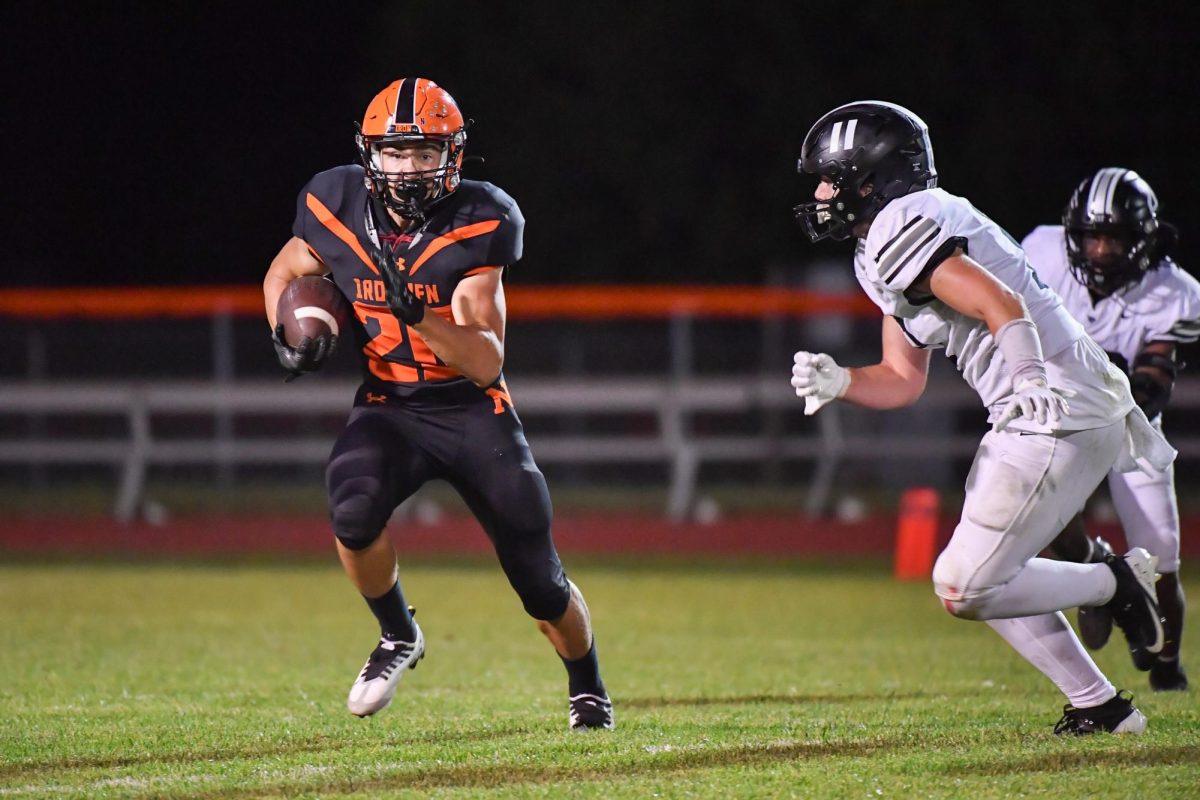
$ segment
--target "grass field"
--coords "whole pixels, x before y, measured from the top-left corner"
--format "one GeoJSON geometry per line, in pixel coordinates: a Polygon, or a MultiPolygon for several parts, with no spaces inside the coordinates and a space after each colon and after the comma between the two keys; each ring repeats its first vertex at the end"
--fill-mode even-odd
{"type": "MultiPolygon", "coordinates": [[[[576,734],[566,731],[565,672],[528,621],[497,568],[477,562],[425,562],[404,568],[406,587],[428,637],[428,656],[405,680],[392,707],[374,718],[358,720],[344,710],[345,694],[376,635],[365,608],[333,563],[135,564],[21,563],[0,565],[0,797],[623,797],[1005,798],[1018,796],[1195,798],[1200,792],[1200,713],[1196,693],[1155,695],[1115,645],[1097,657],[1117,684],[1131,689],[1152,723],[1146,736],[1062,740],[1050,734],[1064,700],[984,626],[948,618],[924,583],[895,584],[878,565],[737,562],[691,564],[568,560],[592,606],[605,678],[618,710],[617,730],[576,734]]],[[[1185,643],[1185,661],[1200,670],[1200,628],[1192,622],[1185,643]]]]}

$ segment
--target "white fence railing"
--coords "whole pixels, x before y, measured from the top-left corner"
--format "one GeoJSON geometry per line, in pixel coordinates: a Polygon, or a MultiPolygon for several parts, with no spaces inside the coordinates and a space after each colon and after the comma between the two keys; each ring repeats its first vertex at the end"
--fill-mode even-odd
{"type": "MultiPolygon", "coordinates": [[[[518,410],[525,417],[542,414],[655,417],[654,429],[627,433],[540,433],[526,425],[535,457],[541,463],[610,464],[661,463],[670,467],[666,514],[673,519],[685,519],[696,504],[699,469],[705,463],[761,463],[772,459],[814,462],[805,509],[812,515],[825,509],[837,470],[843,460],[900,460],[921,458],[969,458],[977,447],[982,429],[956,434],[906,430],[882,433],[848,428],[843,422],[845,412],[837,402],[792,426],[795,432],[696,433],[691,423],[693,415],[736,415],[766,412],[802,416],[802,407],[784,377],[688,378],[522,378],[513,388],[518,410]]],[[[119,520],[132,520],[140,509],[148,470],[155,465],[211,464],[220,466],[325,462],[334,439],[328,432],[282,437],[233,434],[233,420],[242,415],[308,417],[348,412],[355,385],[329,382],[287,385],[277,381],[126,382],[26,382],[0,387],[0,416],[27,419],[23,435],[0,438],[0,464],[111,464],[121,472],[114,511],[119,520]],[[57,436],[53,419],[84,416],[120,417],[122,432],[104,437],[57,436]],[[203,434],[164,436],[155,432],[155,423],[180,415],[212,417],[203,434]]],[[[981,415],[978,398],[959,380],[933,381],[919,403],[923,410],[947,415],[966,409],[981,415]]],[[[1200,379],[1181,380],[1172,399],[1172,414],[1200,408],[1200,379]]],[[[1171,436],[1183,459],[1200,459],[1200,435],[1171,436]]],[[[18,423],[5,425],[7,430],[22,429],[18,423]]]]}

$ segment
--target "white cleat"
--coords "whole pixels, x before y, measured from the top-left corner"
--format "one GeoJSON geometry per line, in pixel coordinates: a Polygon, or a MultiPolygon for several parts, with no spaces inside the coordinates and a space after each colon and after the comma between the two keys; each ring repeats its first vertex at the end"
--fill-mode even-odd
{"type": "Polygon", "coordinates": [[[393,699],[399,682],[407,670],[415,669],[418,661],[423,657],[425,649],[424,637],[420,628],[414,620],[413,625],[416,635],[416,642],[394,641],[383,637],[368,659],[349,692],[347,707],[352,714],[361,717],[369,716],[387,707],[393,699]]]}

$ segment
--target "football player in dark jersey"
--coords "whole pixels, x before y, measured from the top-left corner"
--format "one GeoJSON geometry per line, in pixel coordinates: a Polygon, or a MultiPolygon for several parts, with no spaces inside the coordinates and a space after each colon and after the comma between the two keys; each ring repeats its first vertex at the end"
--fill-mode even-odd
{"type": "Polygon", "coordinates": [[[514,200],[493,184],[461,179],[467,125],[453,97],[429,79],[407,78],[393,82],[370,102],[356,140],[362,165],[342,166],[317,174],[300,193],[292,236],[272,262],[264,281],[266,311],[282,366],[294,375],[319,368],[337,342],[323,340],[288,347],[277,327],[276,304],[287,282],[304,275],[328,275],[352,303],[363,379],[346,426],[333,447],[326,474],[332,523],[341,563],[380,623],[381,638],[349,692],[348,709],[363,717],[387,707],[403,674],[422,658],[426,642],[402,594],[393,544],[382,532],[394,509],[429,479],[445,479],[460,493],[491,539],[503,570],[527,610],[563,660],[568,674],[570,727],[577,729],[613,727],[612,705],[600,676],[588,609],[581,593],[565,576],[551,536],[551,506],[545,480],[535,463],[502,376],[505,323],[503,270],[521,257],[524,219],[514,200]]]}

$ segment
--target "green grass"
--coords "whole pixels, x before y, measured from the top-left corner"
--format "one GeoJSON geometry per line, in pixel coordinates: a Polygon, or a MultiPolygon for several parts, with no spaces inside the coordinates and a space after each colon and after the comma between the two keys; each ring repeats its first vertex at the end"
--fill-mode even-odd
{"type": "MultiPolygon", "coordinates": [[[[393,707],[371,719],[355,719],[344,710],[345,692],[373,642],[374,628],[364,607],[334,564],[7,563],[0,576],[0,797],[201,797],[815,797],[822,798],[1195,797],[1200,783],[1200,719],[1195,694],[1153,695],[1114,643],[1097,657],[1114,681],[1133,690],[1152,723],[1146,736],[1062,740],[1050,735],[1063,698],[984,626],[945,616],[926,584],[894,583],[879,566],[741,562],[695,564],[568,560],[592,607],[605,677],[617,706],[618,730],[571,735],[566,729],[565,678],[561,665],[523,614],[497,567],[471,562],[421,562],[402,571],[428,639],[427,658],[404,681],[393,707]]],[[[1200,628],[1189,626],[1184,661],[1200,665],[1200,628]]]]}

